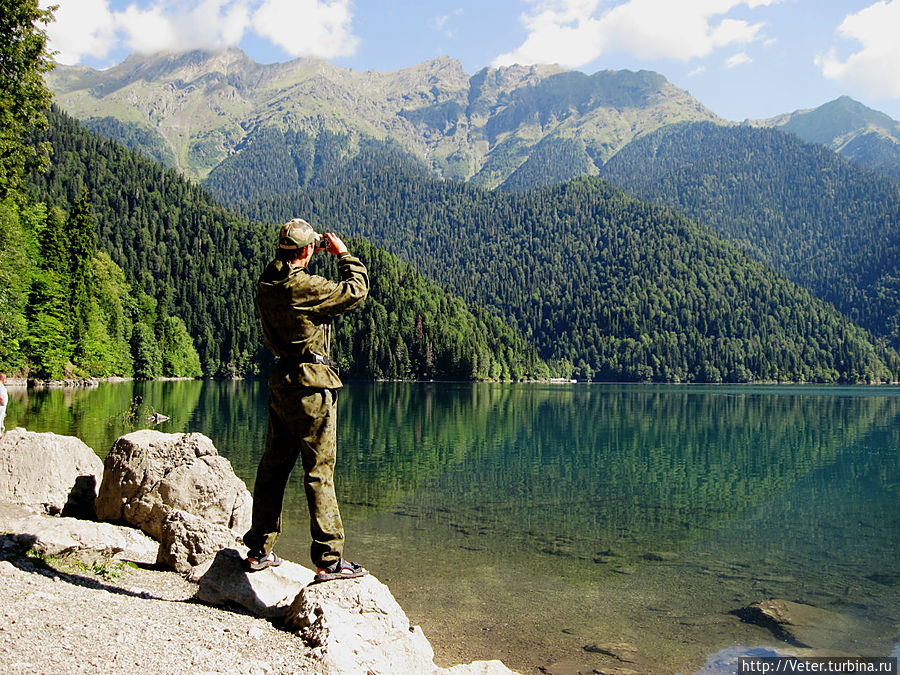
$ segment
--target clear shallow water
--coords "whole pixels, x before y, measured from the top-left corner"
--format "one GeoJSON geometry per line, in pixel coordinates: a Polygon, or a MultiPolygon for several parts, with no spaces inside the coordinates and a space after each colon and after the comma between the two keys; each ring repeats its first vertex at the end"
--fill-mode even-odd
{"type": "MultiPolygon", "coordinates": [[[[667,386],[350,383],[340,399],[338,488],[348,536],[347,556],[365,564],[392,589],[414,623],[421,623],[442,664],[495,657],[526,673],[561,662],[577,670],[627,668],[640,673],[723,672],[741,650],[787,648],[762,628],[744,624],[730,612],[755,601],[773,597],[807,603],[841,614],[843,629],[820,646],[865,656],[889,655],[900,640],[900,509],[900,389],[884,387],[689,387],[667,386]]],[[[79,435],[103,457],[115,438],[129,429],[128,409],[140,395],[139,422],[153,410],[172,416],[159,430],[205,432],[251,486],[266,428],[266,386],[259,382],[164,382],[104,385],[93,391],[12,392],[7,425],[79,435]]],[[[306,563],[308,541],[306,508],[300,481],[295,475],[289,485],[281,555],[306,563]]]]}

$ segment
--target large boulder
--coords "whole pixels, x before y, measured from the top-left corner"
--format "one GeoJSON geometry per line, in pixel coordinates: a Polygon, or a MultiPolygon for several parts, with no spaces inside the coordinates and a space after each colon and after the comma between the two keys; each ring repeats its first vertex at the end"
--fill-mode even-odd
{"type": "Polygon", "coordinates": [[[823,609],[806,604],[780,599],[770,599],[751,604],[733,612],[745,622],[757,625],[770,630],[775,637],[796,647],[807,648],[845,648],[844,644],[849,636],[858,636],[864,633],[864,627],[854,618],[845,614],[823,609]]]}
{"type": "Polygon", "coordinates": [[[512,671],[499,661],[479,661],[446,670],[435,666],[433,649],[419,626],[411,626],[407,617],[387,587],[370,574],[360,578],[310,584],[303,588],[289,607],[285,622],[287,627],[297,632],[311,648],[324,673],[345,675],[358,674],[428,673],[462,675],[512,675],[512,671]]]}
{"type": "Polygon", "coordinates": [[[342,673],[432,673],[436,670],[433,650],[419,626],[411,626],[407,617],[386,586],[371,575],[359,578],[314,584],[303,588],[289,608],[286,623],[288,627],[298,632],[323,664],[325,672],[342,673]]]}
{"type": "Polygon", "coordinates": [[[94,518],[94,504],[103,471],[103,464],[94,451],[78,438],[48,433],[30,432],[23,428],[16,428],[6,432],[0,439],[0,500],[32,507],[50,514],[87,518],[94,518]]]}
{"type": "Polygon", "coordinates": [[[168,566],[181,573],[189,572],[195,567],[211,559],[221,550],[238,545],[236,533],[225,526],[209,522],[179,509],[173,509],[163,521],[156,562],[168,566]]]}
{"type": "Polygon", "coordinates": [[[228,460],[220,456],[209,438],[199,433],[168,434],[152,430],[142,430],[120,437],[115,443],[104,463],[103,477],[96,501],[97,518],[101,520],[126,522],[139,528],[158,541],[163,538],[163,524],[172,512],[177,509],[242,534],[249,528],[253,501],[245,485],[234,473],[228,460]]]}
{"type": "Polygon", "coordinates": [[[418,626],[411,626],[407,617],[386,586],[370,575],[361,578],[315,583],[313,571],[286,560],[281,565],[256,572],[247,572],[244,564],[245,548],[221,550],[212,562],[197,566],[189,577],[199,582],[198,600],[217,605],[237,605],[258,616],[284,621],[286,627],[296,632],[311,649],[316,666],[314,670],[303,670],[313,675],[372,675],[402,673],[454,675],[515,675],[498,660],[475,662],[446,669],[435,666],[431,646],[418,626]]]}
{"type": "Polygon", "coordinates": [[[246,547],[223,549],[216,555],[211,565],[199,565],[192,573],[190,578],[198,580],[197,599],[207,603],[217,605],[236,605],[244,608],[254,615],[272,619],[283,619],[294,599],[302,588],[313,580],[314,572],[298,564],[285,560],[282,565],[251,573],[247,571],[244,560],[246,547]]]}

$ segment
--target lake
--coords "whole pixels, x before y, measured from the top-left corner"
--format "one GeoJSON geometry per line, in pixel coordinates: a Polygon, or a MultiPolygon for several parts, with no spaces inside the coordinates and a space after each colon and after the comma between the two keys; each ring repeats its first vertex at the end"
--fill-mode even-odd
{"type": "MultiPolygon", "coordinates": [[[[819,646],[862,657],[897,655],[900,638],[900,389],[892,387],[731,386],[438,383],[348,383],[340,395],[337,486],[348,537],[346,556],[363,564],[385,583],[434,645],[439,665],[496,657],[523,673],[631,670],[640,673],[727,673],[738,654],[791,649],[763,628],[742,622],[733,612],[755,601],[777,598],[810,604],[833,613],[841,626],[819,646]]],[[[110,383],[91,390],[12,390],[6,425],[78,436],[104,457],[115,438],[144,423],[152,411],[171,416],[160,431],[199,431],[209,436],[250,487],[265,436],[267,387],[263,381],[110,383]]],[[[300,475],[294,473],[285,502],[285,531],[277,550],[283,556],[309,566],[307,513],[300,475]]]]}

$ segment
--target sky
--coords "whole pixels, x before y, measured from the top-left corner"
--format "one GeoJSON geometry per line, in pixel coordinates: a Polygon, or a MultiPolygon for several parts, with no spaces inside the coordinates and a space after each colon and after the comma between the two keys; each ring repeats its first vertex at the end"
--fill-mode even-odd
{"type": "Polygon", "coordinates": [[[200,0],[40,0],[42,6],[57,4],[56,21],[46,28],[58,62],[107,69],[134,53],[238,46],[258,63],[273,63],[311,55],[354,70],[396,71],[443,55],[458,58],[469,75],[485,68],[516,64],[554,63],[590,74],[606,69],[653,70],[687,91],[718,115],[738,122],[816,107],[845,94],[900,121],[900,0],[447,0],[200,0]]]}

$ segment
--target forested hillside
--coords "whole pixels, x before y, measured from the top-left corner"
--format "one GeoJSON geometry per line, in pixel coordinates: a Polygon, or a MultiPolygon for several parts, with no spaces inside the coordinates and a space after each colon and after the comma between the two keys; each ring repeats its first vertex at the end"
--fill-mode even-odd
{"type": "MultiPolygon", "coordinates": [[[[197,347],[203,372],[209,375],[255,374],[269,359],[262,344],[254,304],[256,278],[274,251],[275,227],[250,222],[220,207],[203,189],[118,144],[95,136],[60,111],[50,112],[50,128],[40,136],[52,145],[50,169],[31,175],[33,193],[52,202],[67,202],[83,188],[92,205],[98,246],[155,305],[169,309],[184,322],[197,347]]],[[[482,379],[547,377],[550,373],[521,335],[485,312],[472,313],[460,300],[427,282],[405,264],[361,242],[355,244],[367,257],[376,279],[368,303],[338,330],[337,357],[348,376],[482,379]]]]}
{"type": "Polygon", "coordinates": [[[348,170],[357,154],[378,155],[382,163],[400,163],[425,169],[425,165],[392,141],[381,141],[371,138],[355,138],[347,134],[337,134],[322,130],[315,135],[301,131],[280,131],[267,127],[255,135],[236,153],[214,168],[202,184],[220,203],[230,208],[236,208],[245,203],[262,199],[294,194],[300,189],[331,184],[348,170]]]}
{"type": "Polygon", "coordinates": [[[641,198],[669,205],[713,228],[845,313],[855,322],[900,346],[900,183],[852,163],[821,146],[806,143],[791,135],[768,129],[728,128],[703,123],[676,126],[633,142],[609,161],[602,175],[641,198]]]}
{"type": "Polygon", "coordinates": [[[900,362],[895,352],[875,342],[831,308],[697,224],[671,210],[639,202],[603,180],[586,178],[551,188],[504,194],[429,178],[416,169],[380,163],[378,158],[361,155],[344,177],[332,186],[250,205],[247,210],[252,218],[280,221],[300,212],[321,221],[341,223],[342,232],[364,237],[407,260],[472,303],[492,309],[511,318],[552,364],[565,365],[579,378],[607,380],[718,381],[782,380],[821,381],[896,380],[900,362]]]}
{"type": "Polygon", "coordinates": [[[51,21],[53,9],[43,9],[33,3],[4,3],[0,34],[0,268],[0,370],[32,377],[56,379],[89,375],[133,375],[137,377],[199,375],[199,361],[182,322],[167,313],[167,307],[133,288],[125,279],[121,269],[104,254],[96,250],[92,212],[86,192],[76,184],[65,197],[38,202],[26,193],[28,171],[39,173],[48,165],[47,144],[35,142],[33,132],[44,128],[51,97],[43,82],[43,73],[51,68],[43,26],[51,21]]]}
{"type": "Polygon", "coordinates": [[[744,123],[751,126],[774,127],[795,135],[808,142],[821,144],[858,163],[892,177],[900,179],[900,123],[885,114],[867,107],[846,95],[811,110],[802,110],[763,120],[748,120],[744,123]]]}

